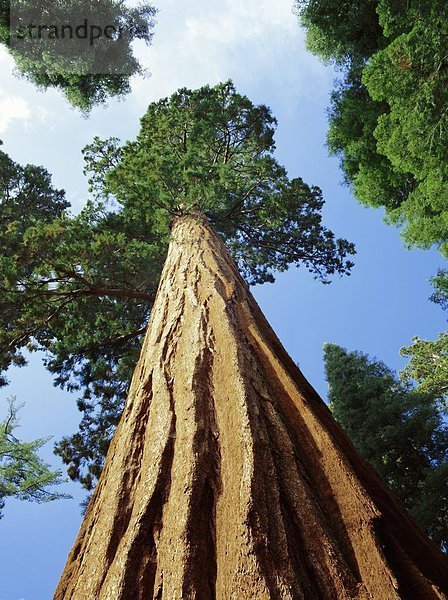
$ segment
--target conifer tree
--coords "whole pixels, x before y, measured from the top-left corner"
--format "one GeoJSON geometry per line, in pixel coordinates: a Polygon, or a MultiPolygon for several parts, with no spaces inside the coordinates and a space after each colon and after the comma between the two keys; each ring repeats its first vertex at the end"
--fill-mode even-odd
{"type": "Polygon", "coordinates": [[[406,243],[411,246],[439,248],[444,257],[448,256],[447,196],[448,184],[448,114],[447,110],[448,94],[448,38],[446,28],[448,20],[448,5],[442,0],[424,0],[408,3],[391,0],[363,0],[355,2],[335,0],[296,0],[296,6],[307,32],[308,47],[314,53],[341,70],[342,79],[332,92],[329,122],[328,145],[331,153],[339,156],[346,179],[358,200],[365,205],[385,208],[387,221],[399,227],[406,243]]]}
{"type": "Polygon", "coordinates": [[[359,352],[349,352],[335,344],[326,344],[324,348],[326,375],[329,386],[329,400],[333,415],[346,431],[358,452],[373,466],[391,489],[410,511],[421,526],[443,549],[448,550],[448,429],[437,406],[434,396],[403,383],[385,364],[359,352]]]}
{"type": "MultiPolygon", "coordinates": [[[[404,381],[410,382],[415,381],[423,392],[431,394],[437,401],[440,409],[446,414],[448,410],[448,332],[439,333],[437,340],[427,340],[417,337],[413,338],[411,345],[401,349],[401,355],[409,357],[409,362],[400,374],[404,381]]],[[[429,299],[446,311],[448,307],[448,270],[440,269],[438,274],[431,279],[435,290],[429,299]]]]}
{"type": "Polygon", "coordinates": [[[285,270],[290,265],[304,265],[316,277],[326,282],[335,274],[349,274],[354,246],[336,236],[322,224],[322,192],[297,178],[291,179],[274,158],[274,133],[276,122],[267,107],[254,105],[229,82],[192,91],[184,89],[147,107],[137,139],[121,145],[118,140],[95,140],[85,150],[86,170],[90,175],[92,198],[79,215],[72,215],[60,202],[65,202],[62,192],[53,191],[45,172],[33,188],[34,200],[24,221],[18,218],[28,195],[22,192],[28,184],[28,170],[23,171],[4,155],[5,169],[2,208],[5,212],[0,241],[2,253],[1,263],[0,330],[1,367],[25,362],[24,350],[43,350],[46,365],[62,388],[81,393],[78,405],[83,414],[79,432],[59,442],[57,451],[69,466],[69,474],[91,489],[102,468],[108,444],[119,418],[138,356],[168,247],[172,218],[195,211],[203,212],[214,225],[249,284],[273,281],[275,272],[285,270]],[[39,202],[43,193],[50,215],[42,214],[39,202]]]}
{"type": "Polygon", "coordinates": [[[8,400],[8,410],[4,419],[0,424],[0,518],[4,517],[2,513],[6,499],[10,498],[41,503],[69,497],[65,494],[55,492],[52,488],[63,482],[60,470],[52,471],[39,455],[38,451],[50,438],[42,438],[27,442],[20,440],[15,434],[15,430],[19,427],[18,410],[22,407],[16,403],[14,397],[8,400]]]}

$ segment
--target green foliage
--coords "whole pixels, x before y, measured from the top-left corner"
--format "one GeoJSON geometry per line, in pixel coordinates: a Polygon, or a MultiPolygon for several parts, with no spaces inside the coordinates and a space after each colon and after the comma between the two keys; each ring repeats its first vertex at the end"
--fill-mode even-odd
{"type": "MultiPolygon", "coordinates": [[[[23,167],[12,161],[4,152],[0,151],[0,300],[3,330],[0,334],[2,349],[0,356],[0,370],[5,370],[10,364],[23,365],[25,361],[23,355],[17,351],[17,345],[11,342],[16,334],[20,336],[25,316],[21,303],[17,301],[16,290],[11,298],[10,293],[11,285],[14,290],[21,287],[21,282],[31,276],[36,264],[24,254],[24,237],[27,230],[38,224],[45,224],[60,216],[68,205],[62,190],[55,190],[51,185],[50,175],[45,169],[29,165],[23,167]]],[[[5,377],[0,377],[0,385],[7,383],[5,377]]]]}
{"type": "MultiPolygon", "coordinates": [[[[84,150],[92,197],[80,214],[73,216],[64,209],[62,193],[45,187],[51,218],[30,209],[28,222],[17,223],[14,207],[20,198],[6,173],[3,196],[11,205],[11,213],[3,225],[0,240],[0,254],[7,249],[0,270],[3,292],[0,298],[0,335],[1,367],[25,363],[24,349],[44,351],[46,367],[54,374],[56,384],[81,394],[78,405],[83,414],[79,432],[57,444],[57,451],[69,466],[69,475],[91,489],[101,470],[111,436],[120,415],[130,379],[138,357],[142,336],[150,313],[169,242],[171,221],[176,215],[201,211],[209,216],[250,284],[273,280],[275,272],[285,270],[290,264],[306,266],[316,277],[327,283],[331,275],[349,273],[352,264],[348,257],[355,252],[352,244],[336,237],[321,224],[322,195],[318,188],[308,186],[300,179],[291,179],[273,157],[275,120],[266,106],[255,106],[245,97],[237,94],[231,82],[193,91],[183,90],[148,107],[137,140],[120,145],[117,139],[102,141],[97,138],[84,150]]],[[[44,189],[36,187],[37,196],[44,189]]]]}
{"type": "Polygon", "coordinates": [[[343,64],[368,58],[378,47],[383,36],[376,12],[377,0],[363,0],[359,1],[343,0],[296,0],[296,9],[301,18],[302,23],[307,30],[307,45],[310,51],[318,55],[326,61],[334,61],[343,64]]]}
{"type": "Polygon", "coordinates": [[[448,410],[447,393],[448,395],[448,332],[439,333],[437,340],[424,340],[414,336],[412,345],[401,349],[401,355],[410,357],[410,361],[403,370],[401,374],[405,381],[414,380],[419,383],[419,388],[436,396],[442,408],[446,411],[448,410]]]}
{"type": "MultiPolygon", "coordinates": [[[[419,389],[433,395],[437,400],[440,407],[444,412],[448,412],[448,332],[441,332],[436,340],[424,340],[417,337],[413,338],[412,345],[401,349],[401,355],[410,357],[409,362],[400,374],[404,381],[417,381],[419,389]]],[[[440,270],[432,280],[435,291],[430,299],[444,310],[448,310],[448,271],[440,270]]]]}
{"type": "Polygon", "coordinates": [[[329,401],[334,416],[346,431],[358,451],[377,471],[382,478],[401,500],[428,535],[444,549],[448,551],[448,431],[433,396],[403,383],[385,364],[359,352],[349,352],[336,345],[326,343],[324,350],[326,377],[329,384],[329,401]]]}
{"type": "Polygon", "coordinates": [[[353,67],[347,72],[345,80],[332,92],[331,103],[330,124],[327,139],[330,152],[341,157],[341,163],[346,181],[352,188],[355,195],[363,204],[376,207],[384,206],[388,215],[398,215],[400,208],[415,186],[415,181],[410,175],[398,172],[386,156],[377,152],[377,143],[375,132],[379,118],[386,108],[384,103],[372,101],[365,86],[361,82],[361,68],[353,67]]]}
{"type": "Polygon", "coordinates": [[[20,366],[26,364],[25,350],[44,350],[46,367],[56,375],[56,383],[70,390],[84,390],[78,406],[85,413],[76,440],[80,458],[71,465],[70,475],[77,477],[80,460],[90,461],[95,476],[99,473],[107,445],[119,416],[130,376],[138,357],[141,336],[150,313],[150,303],[155,292],[163,261],[163,250],[167,244],[153,239],[143,221],[130,230],[115,212],[91,203],[76,217],[69,215],[63,191],[52,189],[48,172],[41,168],[29,166],[22,168],[1,152],[0,253],[0,342],[1,346],[0,365],[4,372],[11,363],[20,366]]]}
{"type": "Polygon", "coordinates": [[[2,511],[4,507],[6,498],[10,497],[22,500],[40,502],[46,502],[62,498],[69,498],[70,496],[52,491],[48,489],[63,483],[60,471],[52,471],[48,465],[39,457],[38,451],[50,438],[39,439],[29,442],[20,441],[13,433],[19,425],[17,413],[21,406],[17,406],[14,399],[10,399],[8,403],[8,413],[6,417],[0,424],[0,519],[3,515],[2,511]]]}
{"type": "Polygon", "coordinates": [[[325,60],[335,62],[344,72],[344,79],[332,95],[328,141],[330,152],[339,155],[347,180],[359,201],[370,206],[385,206],[387,221],[402,228],[402,235],[407,244],[425,248],[436,245],[444,256],[448,255],[448,212],[445,200],[448,190],[448,29],[448,8],[445,2],[421,0],[405,3],[387,0],[339,3],[332,0],[299,0],[301,19],[307,29],[310,49],[325,60]]]}
{"type": "MultiPolygon", "coordinates": [[[[99,0],[93,3],[76,0],[64,0],[60,2],[41,0],[37,3],[19,0],[0,0],[0,42],[7,46],[14,59],[19,73],[39,87],[45,89],[52,87],[61,90],[72,105],[87,113],[94,105],[104,103],[111,96],[122,96],[130,91],[130,77],[135,74],[143,73],[143,69],[133,54],[131,44],[136,38],[150,44],[156,10],[147,3],[132,8],[117,0],[99,0]],[[82,26],[86,19],[86,40],[78,38],[68,30],[63,34],[64,24],[75,32],[77,27],[82,26]],[[101,35],[96,39],[91,39],[91,26],[101,28],[101,35]],[[117,34],[106,36],[104,32],[107,26],[115,28],[117,34]],[[36,24],[36,28],[29,33],[28,24],[36,24]],[[37,27],[41,25],[46,27],[38,33],[37,27]]],[[[93,35],[99,35],[96,29],[93,35]]]]}
{"type": "Polygon", "coordinates": [[[283,271],[291,264],[303,264],[318,277],[324,280],[334,273],[348,273],[353,264],[345,258],[355,250],[346,240],[335,239],[334,234],[322,226],[320,211],[323,205],[321,191],[315,187],[311,188],[300,179],[289,179],[284,168],[273,157],[275,120],[266,106],[254,106],[249,99],[236,93],[230,82],[211,88],[207,86],[195,91],[183,89],[167,99],[151,104],[141,121],[141,130],[136,140],[118,149],[116,139],[105,142],[97,139],[85,151],[92,189],[99,197],[114,198],[121,207],[121,213],[129,224],[144,217],[151,225],[153,234],[167,236],[172,216],[183,211],[198,210],[206,213],[226,241],[243,273],[252,284],[273,281],[273,270],[283,271]]]}

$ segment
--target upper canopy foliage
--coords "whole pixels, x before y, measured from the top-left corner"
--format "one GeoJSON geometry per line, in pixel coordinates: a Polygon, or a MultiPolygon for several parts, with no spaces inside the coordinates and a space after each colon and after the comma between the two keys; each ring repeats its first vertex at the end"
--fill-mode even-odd
{"type": "Polygon", "coordinates": [[[378,0],[361,0],[357,1],[343,0],[296,0],[296,6],[302,22],[307,30],[307,46],[311,51],[327,61],[331,61],[344,65],[365,60],[380,47],[383,34],[378,19],[376,9],[378,5],[378,0]]]}
{"type": "Polygon", "coordinates": [[[130,7],[120,0],[98,0],[91,2],[76,0],[65,0],[57,2],[46,0],[35,2],[20,0],[0,0],[0,42],[7,46],[15,61],[18,72],[42,89],[53,87],[61,90],[72,105],[87,113],[96,104],[104,103],[110,96],[122,96],[130,91],[130,76],[144,71],[133,53],[131,45],[136,38],[150,44],[156,11],[149,3],[143,3],[136,7],[130,7]]]}
{"type": "Polygon", "coordinates": [[[358,2],[341,2],[337,0],[297,0],[302,20],[308,31],[308,44],[311,50],[326,60],[331,60],[344,70],[345,78],[333,93],[328,140],[330,151],[340,156],[346,177],[359,201],[371,206],[384,206],[389,221],[403,228],[403,236],[408,244],[426,248],[432,245],[439,247],[444,256],[448,256],[448,215],[446,199],[448,192],[448,29],[448,5],[441,0],[414,0],[406,3],[393,0],[365,0],[358,2]]]}
{"type": "Polygon", "coordinates": [[[120,208],[120,213],[129,225],[143,217],[155,235],[168,235],[172,215],[191,210],[199,210],[205,213],[225,239],[241,270],[251,284],[273,281],[273,271],[282,271],[292,264],[304,264],[318,277],[324,280],[335,272],[348,273],[353,264],[345,257],[353,252],[353,244],[337,238],[321,224],[322,193],[318,188],[308,186],[300,179],[289,179],[284,168],[273,157],[275,120],[266,106],[253,106],[249,99],[236,93],[231,82],[213,87],[205,87],[195,91],[183,89],[167,99],[151,104],[141,121],[141,130],[136,140],[119,147],[117,140],[96,141],[84,150],[92,189],[97,197],[114,198],[120,208]]]}
{"type": "Polygon", "coordinates": [[[101,469],[104,454],[121,410],[159,280],[169,240],[171,220],[178,214],[198,210],[207,214],[223,238],[249,282],[273,281],[275,271],[285,270],[290,264],[303,264],[317,277],[327,282],[330,275],[348,273],[352,265],[347,256],[355,252],[352,244],[336,237],[321,224],[322,197],[319,188],[310,188],[300,179],[289,180],[285,170],[273,159],[275,120],[265,106],[255,106],[245,97],[237,94],[231,82],[193,91],[183,90],[148,107],[137,140],[121,145],[114,139],[103,141],[97,139],[84,150],[93,198],[76,217],[66,211],[62,193],[52,189],[44,169],[34,188],[26,222],[20,219],[21,196],[14,173],[22,175],[21,189],[28,184],[29,166],[23,170],[4,155],[4,162],[11,170],[4,170],[2,206],[11,206],[2,223],[0,238],[2,294],[0,300],[2,367],[24,362],[23,348],[45,350],[47,368],[56,375],[56,382],[67,389],[84,391],[78,405],[84,414],[79,433],[61,442],[58,450],[70,467],[70,476],[81,479],[88,488],[101,469]],[[50,215],[43,214],[38,201],[42,195],[49,199],[50,215]]]}

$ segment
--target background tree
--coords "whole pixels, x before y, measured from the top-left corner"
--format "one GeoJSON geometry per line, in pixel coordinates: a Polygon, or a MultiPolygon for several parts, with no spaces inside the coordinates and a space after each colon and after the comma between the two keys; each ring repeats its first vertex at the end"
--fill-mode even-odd
{"type": "Polygon", "coordinates": [[[447,32],[448,8],[445,2],[425,0],[402,3],[391,0],[344,2],[333,0],[297,0],[297,7],[307,32],[308,48],[324,60],[333,62],[343,73],[343,80],[332,93],[328,139],[330,152],[339,156],[348,183],[359,201],[373,207],[385,207],[388,221],[402,228],[402,234],[407,244],[425,248],[435,245],[446,258],[448,254],[448,220],[445,200],[448,188],[448,110],[448,37],[447,32]]]}
{"type": "Polygon", "coordinates": [[[171,221],[177,215],[199,210],[206,213],[228,247],[248,282],[274,281],[274,273],[295,265],[304,265],[318,278],[327,283],[331,275],[349,273],[354,245],[337,237],[321,224],[322,195],[318,188],[308,186],[300,179],[289,179],[284,168],[273,158],[275,120],[266,106],[255,106],[229,82],[193,91],[183,89],[167,99],[151,104],[143,118],[140,133],[135,141],[120,145],[117,139],[96,140],[84,150],[93,195],[84,210],[76,216],[59,209],[54,190],[49,195],[56,208],[52,220],[36,217],[18,234],[14,206],[20,197],[6,176],[4,196],[10,198],[11,210],[2,229],[2,247],[11,248],[2,266],[3,293],[0,299],[1,330],[0,347],[9,349],[2,354],[2,366],[24,362],[24,349],[45,351],[45,364],[63,388],[82,392],[77,406],[84,413],[79,432],[58,444],[57,451],[69,466],[69,474],[90,489],[101,470],[105,452],[121,411],[153,302],[168,245],[171,221]]]}
{"type": "Polygon", "coordinates": [[[6,498],[10,497],[22,500],[40,502],[46,502],[62,498],[69,498],[70,496],[52,491],[51,488],[63,482],[60,471],[52,471],[48,465],[39,457],[38,450],[51,438],[43,438],[28,442],[24,442],[15,437],[14,432],[19,425],[17,413],[21,407],[16,404],[14,397],[8,401],[8,411],[6,417],[0,424],[0,518],[4,517],[2,511],[5,505],[6,498]]]}
{"type": "MultiPolygon", "coordinates": [[[[436,340],[425,340],[415,337],[411,346],[402,348],[401,355],[410,357],[409,363],[401,373],[401,375],[405,381],[416,381],[420,390],[433,395],[437,400],[441,409],[446,412],[448,408],[447,398],[448,392],[448,332],[441,332],[436,340]]],[[[445,311],[448,307],[448,271],[439,269],[437,276],[432,279],[435,291],[429,299],[437,304],[445,311]]]]}
{"type": "Polygon", "coordinates": [[[329,384],[329,400],[333,414],[348,434],[360,454],[371,463],[383,479],[402,501],[420,525],[444,550],[448,550],[448,430],[433,395],[405,384],[382,362],[372,359],[360,352],[349,352],[337,345],[325,344],[324,351],[326,377],[329,384]]]}
{"type": "Polygon", "coordinates": [[[131,46],[134,40],[141,40],[150,44],[156,11],[149,3],[143,3],[136,7],[130,7],[116,0],[99,0],[95,2],[83,2],[79,0],[66,0],[56,3],[49,0],[41,0],[37,3],[14,0],[0,0],[0,42],[6,46],[14,59],[19,73],[42,89],[53,87],[61,90],[72,105],[86,112],[94,105],[104,103],[110,96],[122,96],[130,91],[130,76],[143,72],[143,68],[134,55],[131,46]],[[62,28],[69,25],[75,33],[77,27],[83,26],[85,19],[87,24],[86,37],[82,39],[84,32],[80,29],[80,36],[70,35],[68,28],[64,34],[62,28]],[[31,31],[27,27],[33,23],[37,27],[31,31]],[[39,25],[45,27],[39,31],[39,25]]]}
{"type": "MultiPolygon", "coordinates": [[[[7,154],[0,151],[0,252],[1,291],[0,300],[4,314],[2,324],[5,329],[3,335],[14,337],[13,331],[14,325],[24,322],[25,316],[20,304],[8,301],[9,282],[16,282],[15,286],[20,286],[20,280],[27,277],[33,270],[34,264],[25,258],[21,261],[16,260],[17,255],[23,253],[25,232],[38,223],[48,223],[61,216],[69,204],[65,199],[64,191],[52,188],[50,175],[44,168],[28,165],[23,167],[11,160],[7,154]]],[[[0,364],[3,371],[11,364],[20,365],[26,364],[24,357],[15,351],[12,345],[5,344],[2,349],[0,364]]],[[[6,381],[5,377],[0,377],[0,384],[4,385],[6,381]]]]}

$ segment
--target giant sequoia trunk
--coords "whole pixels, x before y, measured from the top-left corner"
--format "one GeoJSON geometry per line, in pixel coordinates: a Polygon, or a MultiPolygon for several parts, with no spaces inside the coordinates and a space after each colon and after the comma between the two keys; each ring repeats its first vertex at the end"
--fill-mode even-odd
{"type": "Polygon", "coordinates": [[[56,600],[244,599],[407,599],[446,598],[448,579],[445,558],[420,531],[356,453],[327,408],[286,353],[264,317],[221,242],[203,218],[189,215],[175,221],[169,251],[140,359],[134,376],[125,410],[109,451],[106,464],[55,595],[56,600]]]}

